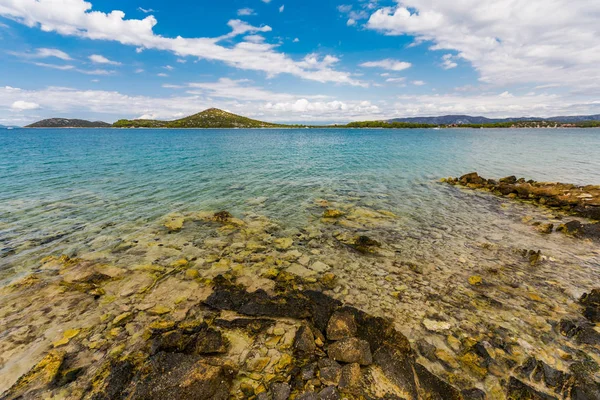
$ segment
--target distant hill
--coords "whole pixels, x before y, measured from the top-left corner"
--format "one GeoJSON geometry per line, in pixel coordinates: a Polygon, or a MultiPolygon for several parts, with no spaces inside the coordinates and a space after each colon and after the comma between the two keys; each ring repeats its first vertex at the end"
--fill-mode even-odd
{"type": "Polygon", "coordinates": [[[180,119],[172,121],[148,120],[120,120],[113,124],[114,127],[123,128],[256,128],[279,127],[283,125],[264,122],[240,116],[215,108],[211,108],[199,113],[180,119]]]}
{"type": "Polygon", "coordinates": [[[107,128],[112,125],[105,122],[99,121],[91,121],[76,119],[54,118],[42,120],[26,126],[26,128],[107,128]]]}
{"type": "Polygon", "coordinates": [[[512,118],[496,119],[479,116],[457,115],[450,115],[431,117],[396,118],[385,122],[394,122],[420,124],[447,125],[489,124],[517,122],[540,121],[562,122],[565,123],[572,123],[588,121],[600,121],[600,113],[599,115],[577,116],[561,116],[548,118],[526,117],[512,118]]]}

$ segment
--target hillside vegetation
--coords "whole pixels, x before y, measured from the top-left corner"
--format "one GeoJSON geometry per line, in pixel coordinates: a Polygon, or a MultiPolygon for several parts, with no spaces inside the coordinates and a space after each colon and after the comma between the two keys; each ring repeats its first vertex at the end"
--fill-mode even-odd
{"type": "Polygon", "coordinates": [[[216,108],[212,108],[202,112],[180,119],[172,121],[148,120],[119,120],[113,124],[114,127],[123,128],[259,128],[280,127],[285,125],[269,123],[248,118],[237,115],[216,108]]]}

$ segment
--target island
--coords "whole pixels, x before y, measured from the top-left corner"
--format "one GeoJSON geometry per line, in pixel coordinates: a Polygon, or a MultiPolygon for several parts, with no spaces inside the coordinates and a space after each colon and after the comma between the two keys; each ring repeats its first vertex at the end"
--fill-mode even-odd
{"type": "Polygon", "coordinates": [[[78,119],[54,118],[45,119],[26,126],[24,128],[110,128],[112,125],[108,123],[100,121],[90,121],[78,119]]]}

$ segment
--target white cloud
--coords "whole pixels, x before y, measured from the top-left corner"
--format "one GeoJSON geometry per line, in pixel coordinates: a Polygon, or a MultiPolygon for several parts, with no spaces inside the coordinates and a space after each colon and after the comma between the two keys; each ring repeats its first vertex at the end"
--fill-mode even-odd
{"type": "Polygon", "coordinates": [[[271,0],[262,0],[263,2],[268,4],[269,2],[270,4],[271,0]]]}
{"type": "Polygon", "coordinates": [[[187,60],[179,58],[179,59],[176,60],[177,63],[185,64],[187,61],[187,60]]]}
{"type": "Polygon", "coordinates": [[[386,82],[393,83],[395,83],[404,82],[406,78],[402,77],[397,77],[399,78],[390,78],[386,79],[386,82]]]}
{"type": "Polygon", "coordinates": [[[380,68],[388,70],[397,71],[401,71],[409,68],[413,65],[411,63],[390,59],[385,59],[383,60],[367,62],[360,64],[361,67],[376,68],[380,68]]]}
{"type": "Polygon", "coordinates": [[[277,45],[265,43],[239,42],[227,46],[222,43],[240,35],[272,31],[269,26],[256,27],[239,20],[229,21],[230,33],[215,38],[185,38],[181,37],[171,38],[155,34],[153,30],[158,20],[153,16],[148,16],[143,19],[125,19],[125,13],[117,10],[107,13],[92,10],[92,3],[82,0],[60,0],[60,8],[55,0],[0,0],[0,15],[20,22],[31,27],[39,26],[44,32],[55,32],[62,35],[82,37],[94,40],[117,41],[125,45],[130,45],[140,49],[152,49],[168,51],[180,57],[193,56],[203,59],[220,61],[239,69],[261,71],[270,76],[286,73],[308,80],[356,85],[365,85],[352,78],[350,73],[336,70],[330,65],[323,68],[311,68],[301,61],[296,61],[287,55],[276,50],[277,45]]]}
{"type": "Polygon", "coordinates": [[[498,85],[525,84],[549,84],[556,83],[571,87],[587,88],[591,86],[597,87],[600,80],[600,70],[597,66],[600,62],[600,26],[598,22],[600,15],[600,3],[596,0],[483,0],[459,0],[450,2],[443,0],[397,0],[397,7],[386,7],[376,10],[370,17],[366,27],[382,32],[387,35],[409,35],[415,37],[417,43],[432,42],[431,50],[456,50],[459,57],[470,62],[479,73],[481,81],[498,85]]]}
{"type": "Polygon", "coordinates": [[[447,54],[442,57],[442,67],[447,70],[450,69],[455,68],[459,65],[457,63],[453,61],[453,55],[451,54],[447,54]]]}
{"type": "Polygon", "coordinates": [[[421,86],[426,85],[426,82],[425,82],[421,80],[415,80],[411,82],[413,85],[417,86],[421,86]]]}
{"type": "Polygon", "coordinates": [[[34,63],[34,65],[42,67],[55,69],[60,70],[71,70],[75,68],[74,66],[70,65],[60,65],[44,63],[34,63]]]}
{"type": "Polygon", "coordinates": [[[151,9],[145,9],[141,7],[138,7],[138,10],[146,14],[154,12],[156,12],[156,11],[150,8],[151,9]]]}
{"type": "Polygon", "coordinates": [[[145,72],[145,70],[141,68],[139,68],[134,71],[136,74],[137,74],[145,72]]]}
{"type": "Polygon", "coordinates": [[[284,12],[285,6],[286,5],[283,5],[279,7],[279,11],[280,13],[284,12]]]}
{"type": "Polygon", "coordinates": [[[66,53],[60,50],[51,48],[39,48],[34,52],[23,52],[25,53],[17,52],[10,52],[8,53],[21,58],[37,59],[54,57],[62,60],[69,61],[73,59],[66,53]]]}
{"type": "Polygon", "coordinates": [[[348,26],[352,26],[356,25],[356,20],[355,20],[351,18],[349,20],[348,18],[347,25],[348,26]]]}
{"type": "Polygon", "coordinates": [[[94,55],[89,56],[89,60],[93,62],[94,63],[100,64],[117,65],[121,65],[121,63],[120,62],[112,61],[105,57],[101,55],[94,54],[94,55]]]}
{"type": "Polygon", "coordinates": [[[10,108],[16,111],[23,111],[39,109],[40,105],[36,103],[32,102],[25,101],[19,100],[21,101],[14,101],[10,108]]]}
{"type": "Polygon", "coordinates": [[[296,38],[292,41],[295,43],[296,43],[300,42],[299,38],[296,38]]]}
{"type": "Polygon", "coordinates": [[[163,68],[170,71],[174,70],[174,67],[173,67],[169,65],[165,65],[163,68]]]}
{"type": "Polygon", "coordinates": [[[112,71],[103,69],[85,70],[81,69],[77,69],[76,71],[84,74],[91,75],[101,75],[105,76],[110,75],[112,75],[116,72],[112,71]]]}
{"type": "Polygon", "coordinates": [[[169,75],[165,73],[158,73],[157,76],[160,77],[168,77],[169,75]]]}
{"type": "Polygon", "coordinates": [[[255,15],[255,13],[253,9],[249,8],[242,8],[237,11],[237,15],[240,16],[246,16],[255,15]]]}

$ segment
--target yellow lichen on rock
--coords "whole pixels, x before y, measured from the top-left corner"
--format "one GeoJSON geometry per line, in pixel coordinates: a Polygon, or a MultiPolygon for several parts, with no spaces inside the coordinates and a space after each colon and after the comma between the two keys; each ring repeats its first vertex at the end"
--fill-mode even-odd
{"type": "Polygon", "coordinates": [[[474,285],[473,286],[482,284],[483,280],[481,276],[476,275],[472,275],[474,276],[469,277],[468,281],[470,285],[474,285]]]}

